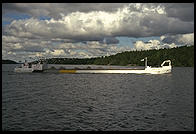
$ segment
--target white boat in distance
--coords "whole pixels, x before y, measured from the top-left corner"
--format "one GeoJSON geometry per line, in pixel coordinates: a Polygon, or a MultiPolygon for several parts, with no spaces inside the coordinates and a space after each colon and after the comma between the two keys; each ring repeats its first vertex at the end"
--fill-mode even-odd
{"type": "Polygon", "coordinates": [[[32,64],[25,61],[25,63],[20,66],[22,67],[17,67],[13,70],[16,72],[43,72],[46,68],[47,70],[47,64],[41,60],[40,61],[39,60],[37,64],[32,64]]]}
{"type": "Polygon", "coordinates": [[[161,67],[152,67],[147,65],[147,57],[145,57],[145,59],[140,60],[143,61],[145,60],[145,69],[93,69],[85,70],[87,69],[75,70],[68,69],[64,70],[59,70],[60,73],[127,73],[144,74],[158,74],[171,73],[172,66],[171,65],[171,61],[169,60],[165,60],[161,65],[161,67]],[[165,65],[165,63],[168,63],[168,65],[165,65]]]}

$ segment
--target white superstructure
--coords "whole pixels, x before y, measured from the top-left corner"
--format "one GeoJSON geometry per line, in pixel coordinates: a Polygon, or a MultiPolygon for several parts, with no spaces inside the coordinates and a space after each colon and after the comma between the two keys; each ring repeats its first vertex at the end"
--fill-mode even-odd
{"type": "Polygon", "coordinates": [[[32,64],[25,61],[25,63],[20,66],[22,67],[17,67],[13,70],[16,72],[43,72],[46,68],[47,70],[47,64],[44,62],[40,61],[36,64],[32,64]]]}

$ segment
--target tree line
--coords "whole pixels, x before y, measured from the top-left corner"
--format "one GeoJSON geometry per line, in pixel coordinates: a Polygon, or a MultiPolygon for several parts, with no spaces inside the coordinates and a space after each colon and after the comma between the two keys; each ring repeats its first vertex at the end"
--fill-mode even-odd
{"type": "Polygon", "coordinates": [[[128,66],[126,65],[135,66],[144,66],[144,62],[141,62],[141,58],[142,59],[146,57],[148,58],[148,65],[151,66],[160,66],[161,63],[165,60],[170,59],[172,63],[172,66],[181,67],[193,67],[194,65],[194,46],[180,46],[182,47],[172,48],[166,48],[157,50],[153,50],[133,51],[128,51],[109,56],[104,56],[93,58],[53,58],[47,59],[47,63],[50,64],[86,64],[91,65],[89,64],[100,65],[117,65],[128,66]]]}

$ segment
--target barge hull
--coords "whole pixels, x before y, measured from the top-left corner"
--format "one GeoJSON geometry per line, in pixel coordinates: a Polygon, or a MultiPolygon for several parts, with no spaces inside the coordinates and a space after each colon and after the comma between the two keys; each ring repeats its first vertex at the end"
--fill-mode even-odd
{"type": "Polygon", "coordinates": [[[129,74],[127,73],[140,74],[158,74],[169,73],[172,71],[168,70],[163,70],[165,71],[161,70],[163,71],[157,70],[153,70],[155,71],[149,70],[59,70],[59,73],[90,73],[94,74],[99,73],[115,73],[113,74],[118,73],[124,73],[129,74]]]}

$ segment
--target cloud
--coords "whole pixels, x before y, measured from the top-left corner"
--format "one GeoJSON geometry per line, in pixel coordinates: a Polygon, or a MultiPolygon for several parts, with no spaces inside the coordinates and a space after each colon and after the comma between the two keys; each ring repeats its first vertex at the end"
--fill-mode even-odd
{"type": "Polygon", "coordinates": [[[189,34],[184,34],[170,35],[165,35],[161,36],[161,38],[162,42],[167,43],[174,43],[180,45],[194,45],[194,33],[187,33],[189,34]]]}
{"type": "Polygon", "coordinates": [[[14,36],[4,36],[3,34],[2,39],[4,42],[15,42],[16,43],[21,42],[20,38],[18,38],[14,36]]]}
{"type": "Polygon", "coordinates": [[[167,3],[163,4],[168,17],[172,17],[177,18],[183,21],[194,21],[194,4],[192,3],[177,3],[179,4],[173,3],[168,3],[166,4],[167,3]]]}
{"type": "Polygon", "coordinates": [[[169,44],[168,43],[164,43],[164,44],[159,41],[160,40],[149,40],[148,42],[138,41],[135,42],[134,47],[135,50],[148,50],[155,49],[170,48],[177,47],[177,45],[173,43],[169,44]]]}
{"type": "Polygon", "coordinates": [[[113,12],[97,11],[93,11],[85,13],[86,12],[73,12],[66,15],[61,14],[61,18],[57,19],[53,18],[49,20],[41,20],[34,18],[27,19],[23,20],[14,20],[5,30],[8,35],[20,37],[33,38],[45,38],[52,39],[56,38],[72,40],[77,42],[84,41],[103,41],[105,37],[127,36],[128,37],[139,37],[160,36],[166,34],[179,34],[189,33],[193,32],[194,23],[190,22],[185,22],[175,18],[171,17],[167,17],[161,9],[163,10],[165,9],[160,7],[156,10],[152,10],[152,7],[147,6],[140,9],[138,5],[128,5],[113,12]],[[131,10],[130,6],[134,6],[138,11],[131,10]]]}
{"type": "Polygon", "coordinates": [[[57,41],[40,40],[30,39],[26,40],[26,38],[12,38],[14,39],[12,40],[7,39],[12,37],[7,36],[3,36],[2,47],[2,58],[10,57],[10,59],[14,59],[18,61],[22,59],[27,59],[31,60],[36,57],[39,56],[50,58],[54,57],[75,58],[86,58],[103,56],[116,54],[117,53],[125,51],[132,50],[130,47],[126,46],[121,46],[117,44],[108,44],[97,41],[88,41],[85,43],[76,42],[78,43],[61,42],[57,41]],[[16,43],[15,40],[18,40],[16,39],[20,39],[20,43],[16,43]]]}
{"type": "Polygon", "coordinates": [[[86,57],[94,57],[114,54],[125,51],[132,50],[129,46],[123,46],[117,45],[121,42],[116,37],[136,37],[134,38],[144,37],[161,36],[160,40],[149,40],[148,42],[138,41],[134,44],[134,49],[142,50],[153,49],[158,49],[166,47],[174,47],[181,44],[194,44],[194,11],[193,13],[194,4],[170,3],[141,3],[111,3],[64,3],[66,4],[58,3],[7,3],[2,5],[2,14],[3,20],[10,23],[2,26],[2,51],[3,57],[9,56],[17,59],[22,58],[33,57],[41,55],[47,57],[58,56],[63,57],[77,57],[81,58],[86,57]],[[26,18],[20,17],[16,19],[12,16],[23,15],[31,16],[26,18]],[[39,19],[42,17],[46,17],[48,19],[39,19]],[[10,17],[9,14],[13,14],[10,17]]]}
{"type": "Polygon", "coordinates": [[[125,3],[46,3],[42,4],[38,3],[3,3],[2,10],[3,8],[3,14],[8,13],[14,13],[12,12],[19,13],[23,13],[28,14],[34,17],[44,16],[48,16],[52,18],[61,18],[61,14],[67,15],[68,14],[74,12],[82,12],[87,13],[93,11],[103,11],[112,12],[125,5],[127,4],[125,3]]]}
{"type": "Polygon", "coordinates": [[[194,3],[129,3],[78,3],[29,3],[3,3],[2,6],[2,10],[3,16],[6,14],[10,13],[21,14],[25,14],[29,15],[33,17],[48,16],[48,17],[57,19],[61,18],[61,14],[67,15],[73,12],[82,12],[86,13],[94,11],[114,12],[124,7],[128,7],[128,11],[129,10],[133,12],[139,12],[143,13],[148,12],[152,12],[161,14],[165,14],[169,17],[177,18],[183,21],[193,21],[194,19],[194,3]]]}
{"type": "Polygon", "coordinates": [[[119,40],[113,37],[106,37],[104,40],[105,43],[108,44],[118,44],[119,42],[119,40]]]}
{"type": "Polygon", "coordinates": [[[59,49],[58,50],[54,50],[54,51],[50,53],[55,56],[60,56],[61,55],[65,56],[65,53],[63,49],[59,49]]]}

